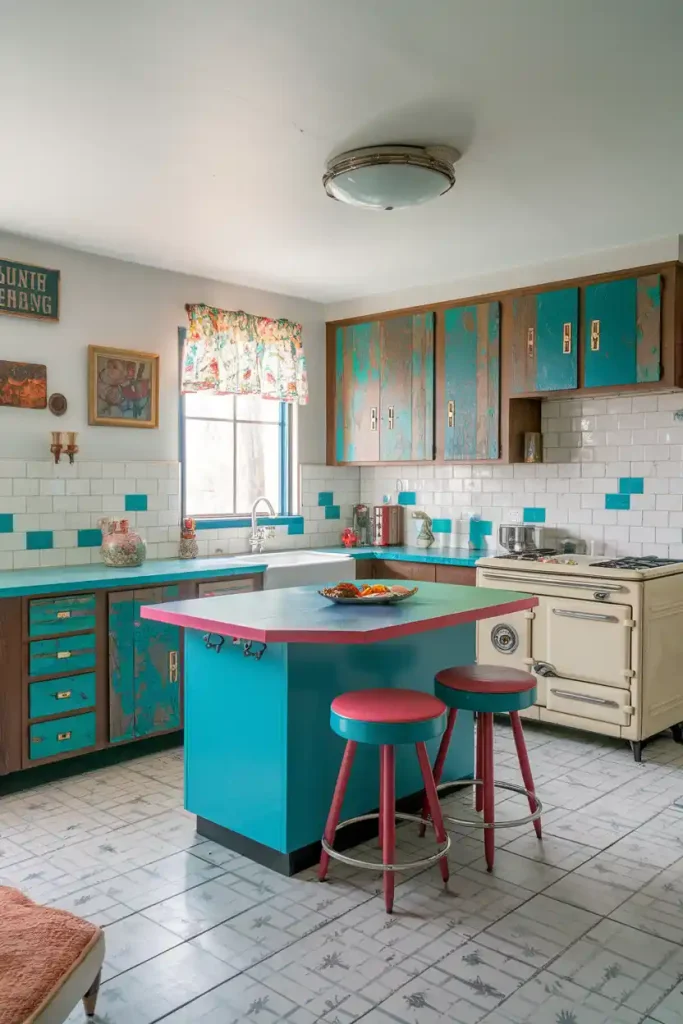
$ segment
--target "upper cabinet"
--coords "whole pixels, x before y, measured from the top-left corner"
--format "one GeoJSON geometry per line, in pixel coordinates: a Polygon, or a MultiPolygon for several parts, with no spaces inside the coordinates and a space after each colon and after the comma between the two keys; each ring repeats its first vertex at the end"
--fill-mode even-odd
{"type": "Polygon", "coordinates": [[[579,288],[568,288],[512,297],[512,319],[510,337],[511,377],[511,390],[514,395],[560,390],[575,389],[578,385],[578,358],[579,288]]]}
{"type": "Polygon", "coordinates": [[[661,279],[659,273],[637,278],[627,278],[588,285],[584,291],[584,387],[597,387],[634,384],[659,381],[661,371],[661,279]]]}
{"type": "Polygon", "coordinates": [[[453,307],[444,311],[443,348],[440,353],[437,383],[438,403],[444,460],[490,460],[499,458],[500,430],[500,306],[497,301],[474,305],[453,307]]]}
{"type": "Polygon", "coordinates": [[[421,461],[433,459],[434,455],[434,313],[424,313],[338,327],[335,333],[335,461],[360,463],[421,461]]]}

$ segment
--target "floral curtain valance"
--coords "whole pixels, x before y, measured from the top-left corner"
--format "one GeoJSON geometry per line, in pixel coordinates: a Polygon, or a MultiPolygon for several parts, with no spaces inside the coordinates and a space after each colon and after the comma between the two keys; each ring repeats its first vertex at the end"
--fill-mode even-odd
{"type": "Polygon", "coordinates": [[[181,393],[205,391],[221,394],[258,394],[265,398],[292,403],[307,404],[308,388],[300,325],[284,319],[275,320],[238,311],[227,311],[201,304],[186,305],[189,321],[189,328],[184,347],[181,386],[181,393]]]}

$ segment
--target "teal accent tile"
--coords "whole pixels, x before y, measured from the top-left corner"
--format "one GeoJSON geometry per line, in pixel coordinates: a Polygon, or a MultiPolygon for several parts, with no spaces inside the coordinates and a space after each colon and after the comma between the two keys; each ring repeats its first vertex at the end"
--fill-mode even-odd
{"type": "Polygon", "coordinates": [[[293,520],[288,523],[287,531],[288,535],[302,535],[304,532],[304,522],[303,517],[299,519],[293,520]]]}
{"type": "Polygon", "coordinates": [[[100,546],[102,542],[102,532],[98,529],[82,529],[78,531],[78,547],[93,547],[100,546]]]}
{"type": "Polygon", "coordinates": [[[470,519],[469,528],[469,541],[478,547],[481,546],[483,537],[492,535],[493,531],[493,525],[491,521],[487,521],[476,519],[470,519]]]}
{"type": "Polygon", "coordinates": [[[525,523],[543,523],[546,519],[546,512],[545,508],[540,508],[532,507],[532,508],[523,508],[523,519],[525,523]]]}
{"type": "Polygon", "coordinates": [[[452,530],[452,523],[451,519],[443,518],[435,518],[432,522],[432,531],[435,533],[450,533],[452,530]]]}
{"type": "Polygon", "coordinates": [[[325,507],[325,519],[340,519],[340,506],[336,505],[330,505],[325,507]]]}
{"type": "Polygon", "coordinates": [[[416,492],[407,491],[403,491],[398,493],[398,505],[416,505],[416,492]]]}
{"type": "Polygon", "coordinates": [[[40,550],[53,548],[53,531],[28,531],[26,535],[26,546],[27,550],[40,550]]]}
{"type": "Polygon", "coordinates": [[[129,495],[125,495],[125,511],[130,512],[142,512],[148,510],[148,499],[147,495],[139,494],[131,494],[129,495]]]}
{"type": "Polygon", "coordinates": [[[334,499],[333,492],[318,492],[318,506],[329,506],[333,505],[334,499]]]}
{"type": "Polygon", "coordinates": [[[13,522],[14,516],[13,514],[0,514],[0,533],[9,533],[14,532],[14,526],[13,522]]]}
{"type": "Polygon", "coordinates": [[[626,510],[630,509],[630,494],[605,494],[605,508],[613,510],[626,510]]]}
{"type": "Polygon", "coordinates": [[[640,494],[644,494],[644,478],[619,478],[619,493],[623,495],[640,494]]]}

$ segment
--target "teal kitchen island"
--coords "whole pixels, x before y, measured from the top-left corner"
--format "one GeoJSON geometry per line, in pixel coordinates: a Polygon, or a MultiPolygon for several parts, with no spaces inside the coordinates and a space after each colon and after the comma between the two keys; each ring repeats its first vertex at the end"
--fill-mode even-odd
{"type": "MultiPolygon", "coordinates": [[[[197,832],[287,875],[315,862],[345,743],[329,727],[330,703],[336,695],[349,690],[382,687],[387,689],[410,688],[432,692],[434,673],[443,668],[475,661],[475,621],[533,607],[538,600],[529,594],[427,582],[411,599],[393,606],[334,605],[319,594],[316,586],[181,601],[143,607],[141,617],[185,628],[185,806],[197,816],[197,832]]],[[[365,814],[378,807],[378,748],[360,745],[344,804],[343,818],[365,814]]],[[[473,726],[471,713],[459,713],[443,778],[465,779],[473,776],[473,726]]],[[[396,748],[396,796],[408,806],[421,791],[420,770],[412,746],[396,748]]],[[[340,832],[339,845],[359,840],[349,828],[340,832]]],[[[432,760],[439,742],[429,744],[432,760]]]]}

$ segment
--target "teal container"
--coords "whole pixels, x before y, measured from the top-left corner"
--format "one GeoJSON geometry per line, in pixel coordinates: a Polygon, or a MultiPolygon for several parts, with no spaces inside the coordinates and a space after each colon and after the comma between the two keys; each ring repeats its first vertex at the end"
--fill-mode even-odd
{"type": "Polygon", "coordinates": [[[29,684],[29,717],[33,719],[71,712],[94,706],[96,702],[96,677],[94,672],[59,679],[33,683],[29,684]]]}
{"type": "Polygon", "coordinates": [[[35,761],[89,748],[95,746],[96,730],[96,715],[94,711],[87,714],[68,716],[30,726],[29,733],[30,740],[29,759],[35,761]]]}
{"type": "Polygon", "coordinates": [[[95,594],[86,594],[29,601],[29,637],[39,637],[95,629],[96,621],[95,594]]]}
{"type": "Polygon", "coordinates": [[[31,642],[29,646],[29,675],[34,676],[44,676],[94,668],[96,663],[96,638],[94,633],[31,642]]]}

